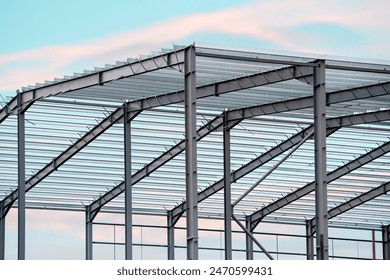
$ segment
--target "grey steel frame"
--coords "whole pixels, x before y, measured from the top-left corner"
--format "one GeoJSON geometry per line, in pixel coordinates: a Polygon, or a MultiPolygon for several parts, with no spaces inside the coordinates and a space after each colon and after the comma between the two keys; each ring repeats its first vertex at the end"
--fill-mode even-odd
{"type": "MultiPolygon", "coordinates": [[[[196,56],[208,56],[197,52],[195,46],[190,46],[185,49],[88,75],[79,78],[18,93],[0,112],[0,124],[11,114],[17,114],[18,134],[18,188],[0,202],[0,259],[4,259],[5,235],[5,217],[15,201],[18,200],[18,259],[25,259],[25,194],[31,189],[114,124],[123,121],[124,127],[124,166],[125,174],[123,182],[86,207],[86,259],[93,259],[93,220],[103,206],[123,192],[125,193],[125,259],[132,259],[132,186],[185,150],[186,160],[186,201],[167,212],[168,259],[174,259],[174,225],[185,211],[187,219],[187,259],[198,259],[198,203],[224,188],[225,259],[232,259],[232,236],[231,219],[235,220],[247,235],[247,259],[253,259],[253,241],[257,244],[268,257],[273,258],[254,237],[252,233],[260,221],[267,215],[315,190],[316,218],[307,222],[307,259],[314,259],[313,237],[316,232],[317,259],[328,259],[328,220],[389,191],[389,183],[384,184],[345,203],[327,211],[327,183],[340,177],[387,153],[390,149],[389,142],[384,144],[353,161],[331,172],[326,175],[326,137],[341,127],[389,119],[389,110],[331,119],[326,119],[326,106],[342,102],[385,95],[390,93],[390,83],[380,83],[373,85],[327,93],[325,87],[325,71],[327,67],[324,60],[305,63],[263,60],[267,62],[293,65],[281,69],[217,83],[196,87],[196,56]],[[96,85],[161,69],[167,67],[173,67],[184,73],[184,91],[169,93],[165,95],[125,103],[56,158],[27,181],[25,171],[25,112],[35,102],[48,97],[96,85]],[[237,202],[231,203],[231,184],[288,149],[294,150],[307,139],[312,137],[314,132],[315,154],[315,181],[248,216],[245,227],[233,213],[234,206],[259,184],[250,188],[237,202]],[[242,120],[253,117],[297,110],[314,107],[314,124],[286,140],[276,147],[235,171],[231,173],[230,152],[230,130],[242,120]],[[184,102],[185,108],[185,139],[139,171],[132,175],[131,164],[131,120],[144,110],[164,105],[184,102]],[[296,79],[313,86],[313,96],[226,111],[196,131],[196,99],[203,98],[288,80],[296,79]],[[224,178],[201,192],[197,193],[197,142],[214,131],[223,131],[224,171],[224,178]]],[[[389,259],[389,226],[383,226],[383,259],[389,259]]],[[[388,74],[387,70],[362,69],[350,67],[349,71],[377,71],[388,74]]],[[[237,57],[237,59],[257,61],[262,60],[237,57]]],[[[329,69],[339,69],[335,65],[329,69]]],[[[209,55],[216,58],[222,55],[209,55]]],[[[225,58],[235,59],[232,55],[225,58]]]]}

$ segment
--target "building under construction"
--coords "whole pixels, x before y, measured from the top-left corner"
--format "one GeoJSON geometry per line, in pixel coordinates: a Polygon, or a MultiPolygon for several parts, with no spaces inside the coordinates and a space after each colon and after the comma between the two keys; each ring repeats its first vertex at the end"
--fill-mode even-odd
{"type": "Polygon", "coordinates": [[[6,216],[12,208],[17,209],[18,229],[18,259],[26,259],[26,209],[65,210],[85,213],[85,259],[93,259],[98,246],[111,246],[118,250],[115,256],[124,259],[139,259],[138,251],[146,247],[166,259],[208,259],[217,256],[224,259],[390,259],[390,169],[390,108],[390,62],[297,54],[269,53],[247,49],[223,48],[197,44],[188,46],[179,46],[65,77],[23,88],[1,105],[0,116],[0,260],[5,258],[6,216]],[[118,240],[97,241],[93,233],[99,226],[117,230],[118,240]],[[140,241],[137,236],[140,230],[155,232],[156,241],[140,241]],[[101,214],[122,216],[123,224],[98,220],[101,214]]]}

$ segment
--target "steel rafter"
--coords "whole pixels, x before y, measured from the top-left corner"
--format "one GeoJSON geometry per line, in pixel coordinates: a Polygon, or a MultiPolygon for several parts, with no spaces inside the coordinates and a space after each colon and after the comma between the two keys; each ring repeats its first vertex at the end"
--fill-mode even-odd
{"type": "MultiPolygon", "coordinates": [[[[390,191],[390,182],[386,182],[388,183],[384,183],[379,186],[357,196],[333,208],[328,211],[328,218],[331,219],[352,209],[363,204],[368,201],[369,201],[390,191]]],[[[313,219],[309,221],[311,225],[314,229],[316,227],[316,223],[315,219],[313,219]]]]}
{"type": "MultiPolygon", "coordinates": [[[[310,193],[315,190],[315,183],[314,181],[294,191],[253,213],[251,216],[252,229],[254,229],[263,218],[268,215],[299,199],[310,193]]],[[[384,155],[390,151],[390,142],[386,142],[380,146],[361,156],[357,158],[327,174],[327,179],[328,183],[333,181],[351,172],[376,159],[384,155]]]]}
{"type": "MultiPolygon", "coordinates": [[[[288,150],[297,144],[308,135],[312,133],[313,129],[312,125],[292,136],[273,148],[243,166],[232,173],[231,178],[232,182],[235,182],[239,179],[288,150]]],[[[339,128],[349,126],[360,124],[382,121],[390,120],[390,110],[384,110],[386,111],[373,112],[333,118],[327,120],[327,134],[328,136],[339,128]]],[[[211,196],[224,188],[224,180],[221,179],[199,193],[198,194],[198,201],[200,202],[211,196]]],[[[185,202],[172,209],[173,217],[179,217],[184,213],[185,207],[185,202]]]]}
{"type": "MultiPolygon", "coordinates": [[[[204,85],[196,87],[196,99],[214,96],[218,96],[223,94],[255,87],[263,86],[294,79],[304,79],[305,83],[310,84],[313,71],[312,67],[302,66],[290,66],[286,67],[264,72],[257,73],[249,75],[204,85]]],[[[155,107],[178,103],[184,102],[185,95],[184,90],[174,92],[154,97],[132,101],[129,105],[130,109],[130,113],[133,111],[149,109],[155,107]]]]}
{"type": "MultiPolygon", "coordinates": [[[[390,182],[382,184],[379,186],[357,196],[331,209],[327,213],[328,219],[331,219],[350,210],[363,204],[375,198],[385,194],[390,191],[390,182]]],[[[314,235],[316,231],[316,219],[315,218],[306,221],[306,226],[307,238],[306,242],[307,252],[307,259],[314,260],[314,250],[313,243],[314,235]]]]}
{"type": "MultiPolygon", "coordinates": [[[[102,70],[91,74],[85,75],[56,83],[21,92],[21,103],[23,107],[29,106],[33,102],[40,99],[81,89],[94,86],[101,85],[117,80],[169,67],[174,67],[184,63],[184,49],[182,49],[137,61],[111,68],[102,70]]],[[[5,107],[0,110],[0,123],[1,123],[18,108],[16,95],[12,100],[5,105],[5,107]]]]}
{"type": "MultiPolygon", "coordinates": [[[[232,121],[241,120],[258,116],[297,110],[313,107],[314,101],[313,96],[309,96],[300,98],[271,103],[267,105],[260,105],[228,111],[227,115],[228,121],[232,121]]],[[[347,89],[327,93],[327,106],[334,104],[356,100],[386,95],[390,93],[390,82],[385,82],[383,83],[347,89]]]]}
{"type": "MultiPolygon", "coordinates": [[[[304,65],[314,67],[318,66],[318,62],[314,61],[310,62],[296,61],[277,59],[267,58],[263,58],[256,55],[256,57],[252,56],[239,56],[230,54],[214,53],[210,53],[199,51],[197,51],[197,56],[202,57],[206,57],[222,59],[230,60],[245,61],[267,63],[278,64],[297,65],[295,66],[304,65]]],[[[385,68],[378,68],[372,69],[374,68],[363,67],[348,65],[339,65],[328,63],[325,65],[327,69],[342,70],[349,71],[364,72],[369,73],[386,74],[390,74],[390,70],[385,68]]]]}

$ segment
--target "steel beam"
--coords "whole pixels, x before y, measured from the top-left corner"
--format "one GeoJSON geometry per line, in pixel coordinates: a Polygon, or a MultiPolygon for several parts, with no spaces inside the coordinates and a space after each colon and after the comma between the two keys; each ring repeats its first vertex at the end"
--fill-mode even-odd
{"type": "MultiPolygon", "coordinates": [[[[269,58],[259,57],[241,56],[230,54],[214,53],[210,53],[199,51],[196,55],[202,57],[207,57],[223,59],[231,60],[246,61],[263,63],[267,63],[289,65],[293,65],[298,66],[302,65],[315,67],[319,64],[315,61],[309,62],[295,61],[283,59],[269,58]]],[[[327,64],[326,67],[328,69],[333,69],[349,71],[365,72],[370,73],[386,74],[390,74],[390,70],[385,68],[371,68],[359,66],[347,65],[337,65],[327,64]]],[[[200,49],[204,49],[201,46],[200,49]]]]}
{"type": "MultiPolygon", "coordinates": [[[[282,59],[266,58],[255,56],[257,57],[244,56],[240,56],[231,54],[221,53],[210,53],[199,51],[198,50],[197,55],[197,56],[202,57],[209,57],[214,58],[231,60],[246,61],[263,63],[267,63],[285,65],[290,65],[301,66],[303,65],[313,67],[318,65],[319,64],[314,61],[310,62],[306,62],[289,60],[282,59]]],[[[201,46],[200,49],[204,49],[201,46]]]]}
{"type": "MultiPolygon", "coordinates": [[[[281,101],[268,104],[253,106],[245,108],[230,110],[227,113],[228,121],[236,121],[263,115],[268,115],[272,114],[304,109],[313,107],[314,101],[314,96],[308,96],[300,98],[281,101]]],[[[334,104],[373,97],[376,97],[390,94],[390,82],[386,82],[368,86],[365,86],[342,90],[326,93],[326,103],[328,106],[334,104]]]]}
{"type": "Polygon", "coordinates": [[[85,240],[86,244],[86,256],[85,254],[86,260],[92,260],[93,258],[93,221],[94,217],[93,217],[89,208],[90,207],[86,207],[86,230],[85,232],[86,236],[85,240]]]}
{"type": "Polygon", "coordinates": [[[167,214],[167,250],[168,260],[174,260],[175,258],[175,248],[174,231],[174,227],[175,223],[171,211],[168,211],[167,214]]]}
{"type": "MultiPolygon", "coordinates": [[[[254,229],[261,220],[266,216],[301,198],[315,190],[315,183],[314,181],[294,191],[255,212],[251,215],[252,219],[252,229],[254,229]]],[[[380,157],[384,155],[390,151],[390,142],[386,142],[380,146],[357,158],[327,174],[327,182],[329,183],[351,172],[380,157]]]]}
{"type": "MultiPolygon", "coordinates": [[[[252,260],[254,259],[253,242],[249,235],[246,235],[246,260],[252,260]]],[[[253,233],[250,229],[250,225],[251,225],[250,221],[250,217],[248,215],[246,218],[246,223],[245,225],[247,230],[253,234],[253,233]]]]}
{"type": "Polygon", "coordinates": [[[383,255],[383,259],[386,260],[390,260],[390,225],[385,225],[387,226],[382,226],[382,237],[383,255]]]}
{"type": "MultiPolygon", "coordinates": [[[[356,207],[363,204],[368,201],[369,201],[390,191],[390,182],[381,185],[369,191],[347,201],[333,208],[328,211],[328,219],[331,219],[356,207]]],[[[307,253],[308,259],[314,259],[313,236],[316,230],[316,219],[306,220],[307,244],[307,253]]],[[[373,257],[375,260],[375,243],[373,246],[373,257]]],[[[375,235],[373,232],[373,240],[375,240],[375,235]]]]}
{"type": "Polygon", "coordinates": [[[131,122],[128,118],[128,113],[127,115],[128,108],[126,104],[124,104],[124,164],[124,168],[125,202],[125,260],[132,260],[133,256],[132,251],[133,238],[132,237],[132,178],[131,174],[132,172],[131,166],[132,164],[131,153],[131,122]]]}
{"type": "Polygon", "coordinates": [[[373,123],[390,120],[390,110],[382,110],[384,111],[379,111],[364,113],[345,116],[328,119],[326,125],[328,130],[329,129],[335,128],[346,127],[361,124],[366,124],[373,123]]]}
{"type": "Polygon", "coordinates": [[[315,231],[313,229],[312,220],[307,220],[306,223],[306,254],[307,260],[314,260],[314,235],[315,231]]]}
{"type": "MultiPolygon", "coordinates": [[[[25,236],[26,230],[25,226],[26,222],[26,202],[25,195],[26,191],[25,184],[25,128],[25,112],[22,107],[22,98],[21,94],[18,94],[18,103],[17,128],[18,150],[18,186],[17,190],[18,194],[18,260],[25,260],[25,236]]],[[[2,207],[6,207],[5,202],[2,207]]]]}
{"type": "Polygon", "coordinates": [[[224,234],[225,256],[225,260],[232,260],[232,229],[231,222],[233,211],[231,200],[231,160],[230,129],[227,122],[225,116],[224,119],[223,142],[224,164],[224,234]]]}
{"type": "MultiPolygon", "coordinates": [[[[44,98],[77,90],[89,87],[101,85],[114,81],[153,71],[164,68],[177,66],[184,63],[184,49],[182,49],[137,61],[114,67],[90,74],[43,86],[21,92],[23,96],[23,106],[27,106],[31,102],[44,98]]],[[[16,97],[9,101],[4,108],[0,110],[0,124],[11,114],[17,109],[17,99],[16,97]]]]}
{"type": "Polygon", "coordinates": [[[196,113],[196,69],[195,65],[196,59],[194,46],[189,46],[185,51],[184,75],[185,99],[185,151],[186,187],[186,197],[187,205],[186,209],[187,229],[187,260],[198,260],[198,223],[197,178],[197,146],[196,113]]]}
{"type": "MultiPolygon", "coordinates": [[[[390,182],[385,183],[379,186],[370,190],[370,191],[363,193],[347,201],[333,208],[328,211],[328,219],[331,219],[352,209],[363,204],[368,201],[369,201],[390,191],[390,182]]],[[[313,228],[317,227],[316,226],[316,220],[312,218],[311,223],[313,228]]]]}
{"type": "Polygon", "coordinates": [[[356,197],[349,200],[329,210],[328,213],[329,219],[333,218],[354,208],[363,204],[368,201],[369,201],[390,191],[390,182],[387,182],[367,192],[361,194],[356,197]]]}
{"type": "MultiPolygon", "coordinates": [[[[312,67],[302,66],[291,66],[270,71],[257,73],[249,75],[221,81],[196,87],[196,97],[197,99],[215,96],[251,88],[273,84],[279,82],[295,79],[309,79],[313,73],[312,67]]],[[[178,91],[144,99],[132,101],[129,105],[132,109],[129,113],[136,111],[148,109],[155,107],[183,102],[185,98],[185,91],[178,91]]]]}

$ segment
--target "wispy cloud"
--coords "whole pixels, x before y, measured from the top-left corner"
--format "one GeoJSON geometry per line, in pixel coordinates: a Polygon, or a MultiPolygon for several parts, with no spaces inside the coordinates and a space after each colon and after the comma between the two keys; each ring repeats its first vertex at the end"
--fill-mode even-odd
{"type": "Polygon", "coordinates": [[[219,34],[236,35],[270,42],[280,49],[295,51],[318,52],[328,52],[337,51],[326,47],[321,39],[322,34],[309,34],[296,29],[306,25],[321,23],[339,25],[367,35],[375,32],[378,36],[369,40],[363,47],[368,51],[380,54],[389,49],[390,41],[385,35],[390,29],[390,21],[386,12],[390,9],[390,2],[385,0],[370,1],[366,0],[357,1],[339,0],[320,1],[300,0],[295,1],[281,0],[273,1],[256,1],[237,7],[214,12],[175,18],[139,29],[117,34],[80,44],[42,47],[38,49],[12,53],[0,54],[0,91],[13,90],[26,85],[53,79],[68,71],[71,67],[76,70],[86,66],[97,66],[157,49],[173,41],[178,42],[185,39],[198,38],[199,34],[219,34]],[[315,44],[315,39],[319,40],[319,44],[315,44]]]}

